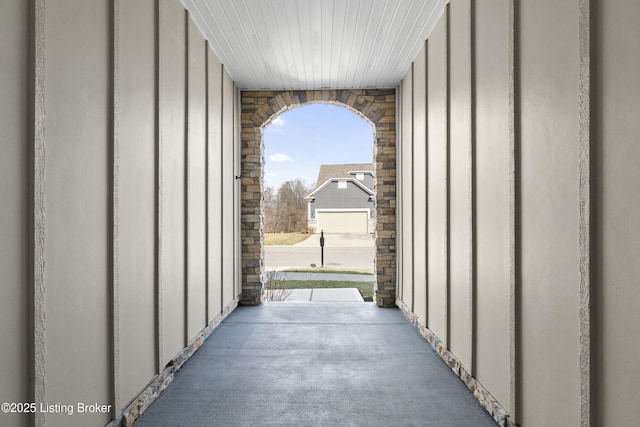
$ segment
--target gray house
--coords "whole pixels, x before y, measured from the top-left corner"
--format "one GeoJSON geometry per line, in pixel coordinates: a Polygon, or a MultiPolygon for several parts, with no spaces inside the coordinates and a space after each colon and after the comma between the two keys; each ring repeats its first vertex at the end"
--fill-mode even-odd
{"type": "Polygon", "coordinates": [[[373,233],[375,229],[375,212],[374,173],[372,164],[341,164],[339,165],[321,165],[315,189],[306,198],[308,202],[308,226],[311,231],[316,232],[322,231],[330,233],[373,233]]]}

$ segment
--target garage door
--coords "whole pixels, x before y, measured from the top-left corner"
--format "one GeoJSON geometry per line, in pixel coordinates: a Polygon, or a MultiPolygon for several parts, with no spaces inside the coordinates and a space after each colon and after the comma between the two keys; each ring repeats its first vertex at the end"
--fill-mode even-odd
{"type": "Polygon", "coordinates": [[[322,230],[327,233],[368,233],[368,217],[367,212],[357,211],[359,212],[333,212],[318,212],[317,216],[318,221],[317,228],[318,231],[322,230]]]}

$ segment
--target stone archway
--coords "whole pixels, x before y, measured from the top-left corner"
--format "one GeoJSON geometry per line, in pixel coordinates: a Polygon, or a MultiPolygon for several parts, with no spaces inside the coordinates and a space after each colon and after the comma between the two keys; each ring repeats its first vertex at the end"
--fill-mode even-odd
{"type": "Polygon", "coordinates": [[[287,110],[310,103],[326,103],[347,107],[373,124],[375,129],[374,152],[376,205],[375,256],[376,288],[373,298],[378,306],[395,306],[396,288],[396,102],[395,89],[373,89],[365,90],[260,91],[244,91],[241,95],[241,190],[242,294],[241,305],[260,305],[264,274],[263,219],[262,203],[264,155],[263,130],[275,117],[287,110]]]}

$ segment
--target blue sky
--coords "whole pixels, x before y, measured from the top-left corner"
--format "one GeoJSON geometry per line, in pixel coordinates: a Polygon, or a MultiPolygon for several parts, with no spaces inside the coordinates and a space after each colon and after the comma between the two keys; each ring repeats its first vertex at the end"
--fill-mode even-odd
{"type": "Polygon", "coordinates": [[[277,188],[285,181],[301,178],[309,185],[314,186],[316,182],[320,164],[369,163],[373,161],[373,127],[365,120],[346,108],[327,104],[311,104],[290,110],[277,117],[264,131],[265,161],[264,181],[265,185],[277,188]]]}

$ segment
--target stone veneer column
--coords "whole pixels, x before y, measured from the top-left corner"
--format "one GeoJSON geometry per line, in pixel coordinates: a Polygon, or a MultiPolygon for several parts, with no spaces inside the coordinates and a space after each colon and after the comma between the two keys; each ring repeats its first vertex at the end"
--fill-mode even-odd
{"type": "Polygon", "coordinates": [[[325,103],[347,107],[373,124],[375,131],[374,151],[376,208],[377,217],[375,235],[376,254],[375,258],[376,288],[374,298],[378,306],[395,306],[396,287],[396,129],[395,89],[373,89],[365,90],[260,91],[242,91],[241,171],[242,271],[242,305],[260,305],[264,274],[263,217],[262,199],[263,183],[264,147],[262,138],[264,127],[284,111],[310,103],[325,103]]]}

